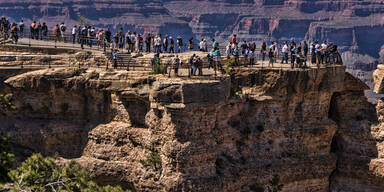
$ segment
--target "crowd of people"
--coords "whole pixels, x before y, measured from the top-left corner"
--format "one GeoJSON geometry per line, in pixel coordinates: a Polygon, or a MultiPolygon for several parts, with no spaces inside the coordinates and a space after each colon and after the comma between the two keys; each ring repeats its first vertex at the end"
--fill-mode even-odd
{"type": "MultiPolygon", "coordinates": [[[[207,56],[209,67],[220,66],[221,55],[218,41],[212,38],[210,43],[204,38],[195,44],[195,39],[192,37],[185,42],[182,37],[177,36],[176,39],[168,35],[154,34],[143,34],[129,30],[125,32],[121,27],[115,34],[109,29],[96,29],[95,27],[87,25],[74,25],[69,32],[64,22],[58,24],[53,27],[53,34],[50,35],[47,24],[33,21],[30,26],[30,31],[29,38],[39,40],[51,40],[67,42],[70,38],[73,44],[80,44],[84,50],[84,45],[91,47],[95,45],[101,48],[110,48],[114,58],[117,58],[117,50],[124,50],[128,52],[153,52],[157,53],[155,57],[161,53],[180,53],[188,50],[193,51],[198,50],[204,52],[208,52],[207,56]]],[[[234,61],[233,65],[257,65],[256,57],[263,61],[269,59],[268,66],[273,67],[279,57],[282,63],[288,64],[289,59],[291,68],[297,67],[300,68],[307,67],[307,62],[310,57],[310,63],[318,65],[322,64],[337,64],[341,63],[341,58],[336,45],[330,42],[324,41],[320,43],[316,41],[309,43],[305,41],[301,42],[297,42],[293,39],[284,42],[280,44],[279,41],[273,41],[268,46],[266,42],[262,42],[258,50],[255,42],[239,41],[237,35],[233,35],[225,48],[225,56],[229,59],[233,57],[234,61]]],[[[6,39],[10,38],[13,43],[17,43],[19,36],[24,36],[24,23],[22,19],[19,23],[11,23],[6,17],[1,17],[0,24],[1,36],[6,39]]],[[[191,75],[195,75],[197,71],[202,74],[199,64],[202,60],[195,55],[190,59],[191,71],[191,75]]],[[[175,61],[173,65],[176,70],[180,62],[175,61]]]]}
{"type": "MultiPolygon", "coordinates": [[[[277,59],[281,57],[281,64],[288,64],[289,59],[291,68],[303,68],[307,67],[307,60],[311,57],[311,64],[316,64],[319,68],[320,64],[342,64],[341,57],[338,51],[338,46],[330,42],[324,41],[320,44],[317,40],[309,44],[305,41],[296,43],[293,37],[289,42],[285,41],[281,44],[277,41],[273,41],[269,46],[263,41],[260,47],[260,58],[262,61],[266,60],[268,55],[269,61],[268,66],[273,67],[274,63],[277,63],[277,59]]],[[[238,65],[240,62],[240,55],[242,55],[244,60],[244,65],[254,65],[256,57],[256,43],[247,43],[245,40],[241,43],[238,42],[236,35],[233,35],[231,40],[226,47],[225,53],[228,59],[233,57],[235,61],[235,65],[238,65]]]]}

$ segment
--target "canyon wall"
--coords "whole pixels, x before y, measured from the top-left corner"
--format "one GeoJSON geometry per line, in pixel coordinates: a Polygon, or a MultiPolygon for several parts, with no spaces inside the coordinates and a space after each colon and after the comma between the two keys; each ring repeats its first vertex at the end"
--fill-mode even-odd
{"type": "Polygon", "coordinates": [[[236,1],[226,0],[194,0],[190,1],[176,0],[140,0],[120,1],[114,0],[110,1],[100,0],[91,2],[87,0],[43,1],[17,0],[12,2],[0,0],[0,10],[2,15],[9,17],[18,23],[23,18],[28,25],[34,20],[48,23],[52,27],[57,23],[65,21],[70,27],[79,20],[78,15],[84,16],[98,27],[108,27],[116,31],[121,27],[144,33],[160,33],[175,36],[181,35],[186,38],[193,36],[198,37],[214,37],[225,40],[233,34],[238,34],[241,39],[263,41],[267,41],[275,39],[287,39],[293,37],[300,41],[305,37],[309,40],[329,40],[338,44],[343,51],[351,51],[377,58],[380,49],[384,42],[380,36],[383,30],[383,24],[384,4],[378,0],[353,1],[337,0],[249,0],[236,1]]]}
{"type": "Polygon", "coordinates": [[[17,110],[9,112],[6,117],[0,117],[0,129],[12,137],[17,151],[21,151],[20,155],[38,152],[48,155],[59,155],[58,163],[65,163],[72,159],[78,161],[94,175],[100,184],[117,184],[138,191],[258,191],[269,183],[274,175],[278,175],[284,191],[384,191],[382,156],[382,125],[383,104],[380,100],[376,107],[367,101],[363,91],[369,87],[362,82],[346,72],[342,65],[328,68],[299,70],[259,69],[251,70],[238,70],[231,76],[223,76],[217,79],[191,79],[167,78],[155,75],[141,75],[130,72],[93,69],[58,68],[28,72],[6,78],[3,84],[5,91],[14,93],[17,110]]]}

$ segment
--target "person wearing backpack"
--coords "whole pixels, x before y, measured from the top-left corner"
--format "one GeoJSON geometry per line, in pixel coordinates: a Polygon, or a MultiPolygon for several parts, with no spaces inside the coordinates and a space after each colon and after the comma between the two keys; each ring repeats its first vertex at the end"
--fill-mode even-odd
{"type": "Polygon", "coordinates": [[[64,43],[65,41],[66,43],[65,31],[66,33],[66,26],[64,22],[63,21],[60,25],[60,31],[61,37],[64,43]]]}
{"type": "Polygon", "coordinates": [[[183,41],[181,37],[179,35],[177,38],[178,52],[179,53],[183,52],[182,48],[183,46],[183,41]]]}

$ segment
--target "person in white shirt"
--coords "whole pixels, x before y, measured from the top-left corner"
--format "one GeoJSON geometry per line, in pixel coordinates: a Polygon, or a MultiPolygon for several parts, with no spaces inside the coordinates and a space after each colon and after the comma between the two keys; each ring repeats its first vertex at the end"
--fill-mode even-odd
{"type": "Polygon", "coordinates": [[[76,40],[77,28],[76,24],[72,29],[72,34],[71,32],[72,36],[73,44],[75,44],[76,40]]]}
{"type": "Polygon", "coordinates": [[[66,26],[64,22],[62,22],[59,27],[61,36],[64,42],[66,42],[65,34],[66,30],[66,26]]]}
{"type": "Polygon", "coordinates": [[[207,42],[205,38],[203,41],[203,46],[204,52],[207,52],[208,51],[207,42]]]}
{"type": "Polygon", "coordinates": [[[226,51],[225,52],[228,59],[229,59],[232,51],[232,43],[231,42],[227,44],[229,45],[226,46],[226,51]]]}
{"type": "Polygon", "coordinates": [[[285,41],[282,48],[282,59],[281,63],[283,64],[285,60],[286,64],[288,64],[288,50],[289,52],[287,42],[285,41]]]}

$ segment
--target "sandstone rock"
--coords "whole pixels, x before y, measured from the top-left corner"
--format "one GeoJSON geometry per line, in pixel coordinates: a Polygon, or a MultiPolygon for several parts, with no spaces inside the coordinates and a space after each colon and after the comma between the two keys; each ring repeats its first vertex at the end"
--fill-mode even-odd
{"type": "Polygon", "coordinates": [[[366,85],[346,72],[342,65],[328,68],[299,70],[249,69],[236,70],[232,77],[221,77],[216,80],[205,80],[133,75],[125,71],[107,71],[96,69],[77,71],[70,69],[40,70],[11,77],[6,80],[7,89],[15,94],[16,111],[10,112],[6,118],[0,116],[0,130],[7,132],[18,145],[49,155],[57,154],[63,158],[57,162],[61,164],[74,158],[95,175],[97,181],[103,184],[118,184],[136,191],[250,191],[267,185],[275,173],[280,176],[280,183],[284,185],[283,191],[360,191],[364,190],[377,191],[384,189],[382,182],[383,132],[382,128],[384,103],[380,101],[377,107],[369,103],[364,95],[366,85]]]}
{"type": "Polygon", "coordinates": [[[377,71],[376,69],[373,75],[374,77],[375,86],[374,87],[374,92],[379,94],[383,94],[384,93],[383,88],[384,90],[383,86],[384,86],[383,82],[384,72],[384,66],[382,65],[378,65],[377,71]]]}

